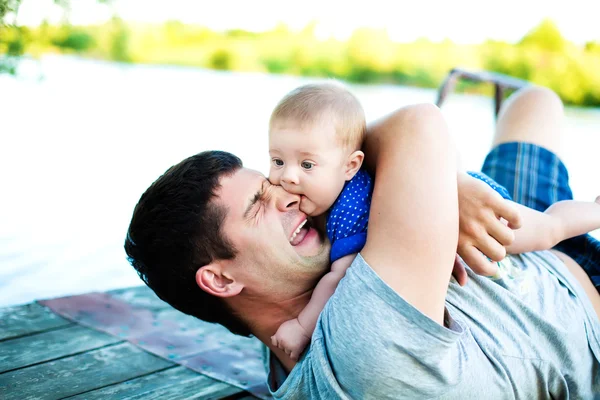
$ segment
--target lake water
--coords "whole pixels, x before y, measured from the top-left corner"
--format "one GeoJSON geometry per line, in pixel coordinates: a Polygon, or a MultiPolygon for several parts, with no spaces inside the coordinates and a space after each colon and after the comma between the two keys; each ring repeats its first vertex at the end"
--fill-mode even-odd
{"type": "MultiPolygon", "coordinates": [[[[0,75],[0,166],[1,188],[0,227],[0,306],[25,303],[37,299],[137,285],[141,282],[126,260],[122,245],[133,208],[144,189],[171,165],[192,154],[209,149],[228,150],[240,156],[247,166],[266,172],[268,167],[266,130],[270,111],[283,94],[308,80],[303,78],[257,74],[227,73],[197,69],[162,66],[125,65],[66,57],[48,56],[39,61],[24,61],[19,78],[0,75]]],[[[600,193],[597,154],[600,150],[600,109],[567,109],[569,139],[564,149],[564,160],[569,168],[576,199],[591,200],[600,193]]],[[[467,167],[476,170],[483,160],[492,137],[493,119],[491,99],[477,96],[452,95],[443,109],[467,167]]],[[[436,91],[394,86],[352,86],[371,120],[398,107],[417,102],[434,102],[436,91]]]]}

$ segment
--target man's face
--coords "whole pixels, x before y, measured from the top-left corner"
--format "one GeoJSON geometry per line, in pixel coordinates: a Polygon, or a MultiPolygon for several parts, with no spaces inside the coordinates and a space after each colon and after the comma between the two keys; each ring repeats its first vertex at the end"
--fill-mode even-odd
{"type": "Polygon", "coordinates": [[[273,185],[259,172],[242,168],[232,175],[221,178],[221,188],[217,192],[218,198],[216,202],[228,208],[223,228],[224,233],[238,251],[231,273],[239,281],[243,283],[247,293],[264,295],[272,291],[284,291],[293,287],[297,280],[311,279],[324,273],[328,267],[330,245],[323,235],[310,225],[306,215],[299,210],[300,196],[286,192],[282,187],[273,185]]]}

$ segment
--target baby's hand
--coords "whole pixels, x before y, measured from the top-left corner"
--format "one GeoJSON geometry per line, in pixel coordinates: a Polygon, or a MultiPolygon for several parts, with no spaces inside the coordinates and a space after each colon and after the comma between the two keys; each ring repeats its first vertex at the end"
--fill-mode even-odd
{"type": "Polygon", "coordinates": [[[303,351],[310,341],[310,336],[306,333],[304,328],[302,327],[297,319],[293,319],[285,322],[280,326],[275,334],[271,338],[272,344],[285,352],[292,360],[297,361],[303,351]]]}

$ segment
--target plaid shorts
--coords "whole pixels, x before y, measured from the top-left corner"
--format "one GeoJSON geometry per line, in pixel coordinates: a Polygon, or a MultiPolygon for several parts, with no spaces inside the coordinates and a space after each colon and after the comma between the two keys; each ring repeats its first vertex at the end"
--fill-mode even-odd
{"type": "MultiPolygon", "coordinates": [[[[551,205],[557,201],[574,199],[569,185],[567,168],[555,154],[543,148],[533,144],[516,142],[501,144],[493,149],[486,157],[482,170],[483,174],[475,173],[470,174],[488,183],[504,197],[515,201],[526,206],[543,212],[551,205]]],[[[600,242],[588,234],[560,242],[555,248],[573,258],[586,272],[595,286],[600,292],[600,242]]]]}

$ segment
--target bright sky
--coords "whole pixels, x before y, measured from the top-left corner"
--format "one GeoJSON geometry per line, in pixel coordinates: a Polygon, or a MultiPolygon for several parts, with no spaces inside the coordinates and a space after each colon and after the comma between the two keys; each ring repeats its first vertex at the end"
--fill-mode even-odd
{"type": "MultiPolygon", "coordinates": [[[[371,0],[367,1],[317,0],[289,1],[281,0],[220,0],[216,1],[182,0],[114,0],[112,7],[98,4],[95,0],[71,0],[71,22],[76,25],[102,22],[110,18],[114,9],[124,20],[159,23],[170,20],[204,25],[216,30],[236,28],[258,31],[269,29],[281,21],[293,28],[301,28],[311,21],[318,21],[317,33],[323,37],[334,36],[342,39],[348,37],[353,29],[362,26],[387,28],[391,39],[399,41],[412,41],[420,37],[426,37],[435,41],[447,38],[459,43],[478,43],[488,38],[514,42],[518,40],[530,29],[547,17],[555,21],[564,36],[573,42],[582,44],[588,41],[600,41],[600,26],[597,19],[600,14],[600,0],[501,0],[497,1],[481,0],[416,0],[412,2],[397,0],[371,0]]],[[[28,25],[36,25],[45,18],[52,22],[60,22],[63,11],[50,0],[23,0],[19,16],[19,22],[28,25]]]]}

